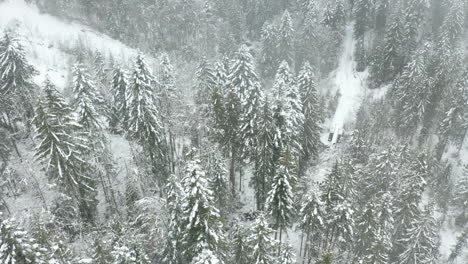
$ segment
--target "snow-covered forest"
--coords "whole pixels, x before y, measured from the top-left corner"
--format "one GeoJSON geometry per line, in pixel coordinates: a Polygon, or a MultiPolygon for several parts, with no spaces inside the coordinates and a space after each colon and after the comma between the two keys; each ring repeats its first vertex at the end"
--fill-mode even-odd
{"type": "Polygon", "coordinates": [[[0,264],[468,264],[468,0],[0,0],[0,264]]]}

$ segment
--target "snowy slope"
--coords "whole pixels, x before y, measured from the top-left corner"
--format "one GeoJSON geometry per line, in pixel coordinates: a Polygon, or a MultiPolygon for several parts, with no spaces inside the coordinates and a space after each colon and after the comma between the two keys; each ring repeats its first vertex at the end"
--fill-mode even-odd
{"type": "Polygon", "coordinates": [[[356,64],[354,57],[355,41],[353,37],[353,23],[349,23],[346,27],[345,37],[343,43],[343,52],[340,58],[338,67],[334,74],[334,84],[336,85],[339,92],[341,94],[333,120],[331,124],[330,130],[335,132],[332,143],[336,143],[337,135],[344,129],[345,125],[353,121],[356,113],[365,96],[367,72],[359,73],[356,70],[356,64]]]}
{"type": "Polygon", "coordinates": [[[8,0],[0,3],[0,32],[6,29],[11,29],[20,36],[27,53],[27,59],[35,66],[39,73],[35,80],[40,85],[47,74],[55,84],[62,88],[66,85],[68,68],[73,61],[68,51],[80,45],[93,51],[99,51],[105,56],[111,56],[118,61],[125,62],[137,55],[137,51],[103,34],[97,32],[88,27],[75,23],[67,22],[46,14],[41,14],[37,7],[28,4],[23,0],[8,0]]]}

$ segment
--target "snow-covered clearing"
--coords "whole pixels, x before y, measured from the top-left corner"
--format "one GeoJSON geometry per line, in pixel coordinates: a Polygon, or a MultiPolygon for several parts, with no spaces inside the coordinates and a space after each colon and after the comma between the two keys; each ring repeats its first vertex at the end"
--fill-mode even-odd
{"type": "Polygon", "coordinates": [[[341,95],[339,99],[338,104],[330,129],[334,134],[332,144],[336,143],[338,134],[344,130],[346,124],[352,122],[359,107],[362,102],[365,95],[366,85],[366,80],[368,75],[367,71],[360,73],[356,72],[356,64],[354,57],[355,41],[353,37],[353,23],[351,23],[346,26],[343,44],[343,52],[339,61],[338,67],[334,74],[334,83],[337,87],[338,90],[341,95]]]}
{"type": "Polygon", "coordinates": [[[69,53],[71,51],[77,47],[83,47],[94,52],[99,51],[102,55],[107,57],[112,56],[116,61],[125,62],[136,56],[138,52],[122,43],[81,24],[64,21],[49,15],[40,13],[37,7],[26,3],[24,0],[7,0],[0,3],[0,32],[6,29],[12,30],[21,37],[22,42],[26,50],[27,58],[34,67],[39,71],[39,75],[35,79],[35,83],[42,84],[47,75],[53,83],[62,88],[67,84],[68,76],[68,70],[73,60],[69,53]]]}

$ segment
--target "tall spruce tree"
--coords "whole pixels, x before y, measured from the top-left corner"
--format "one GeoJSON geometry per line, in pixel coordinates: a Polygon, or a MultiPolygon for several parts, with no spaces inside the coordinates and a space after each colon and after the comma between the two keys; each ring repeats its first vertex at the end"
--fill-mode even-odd
{"type": "Polygon", "coordinates": [[[73,81],[72,85],[73,97],[72,104],[74,109],[78,114],[77,122],[87,131],[95,131],[101,128],[99,108],[104,102],[103,98],[98,92],[95,85],[91,80],[91,77],[82,63],[76,63],[73,69],[73,81]]]}
{"type": "Polygon", "coordinates": [[[220,220],[219,210],[215,207],[213,195],[212,191],[208,189],[208,183],[205,172],[197,158],[195,158],[188,163],[186,170],[187,175],[183,180],[183,189],[186,194],[182,201],[182,240],[183,254],[186,261],[189,262],[204,251],[209,250],[219,258],[222,256],[221,250],[224,237],[222,230],[222,224],[220,220]]]}
{"type": "Polygon", "coordinates": [[[85,159],[83,152],[89,149],[85,141],[79,136],[72,134],[81,128],[73,119],[71,113],[71,109],[50,81],[46,81],[43,101],[39,103],[33,122],[36,127],[36,137],[40,142],[36,149],[35,157],[40,161],[43,166],[44,170],[48,172],[49,177],[60,184],[61,192],[64,192],[71,196],[79,205],[81,216],[88,221],[93,221],[96,205],[96,184],[93,178],[94,170],[90,164],[85,159]]]}
{"type": "Polygon", "coordinates": [[[156,100],[154,92],[154,88],[156,81],[148,68],[142,56],[138,55],[136,59],[135,67],[129,85],[129,94],[127,106],[128,106],[129,117],[128,124],[130,136],[138,141],[149,155],[151,162],[154,175],[158,177],[158,182],[161,186],[168,176],[167,152],[167,148],[162,129],[163,125],[159,117],[159,110],[156,105],[156,100]]]}
{"type": "Polygon", "coordinates": [[[274,253],[275,245],[275,241],[271,238],[273,230],[269,228],[268,224],[264,215],[260,214],[251,229],[251,234],[248,240],[251,248],[253,249],[251,253],[251,263],[262,264],[269,264],[274,263],[275,259],[274,253]]]}
{"type": "MultiPolygon", "coordinates": [[[[21,105],[20,111],[23,116],[19,116],[20,118],[27,117],[32,117],[33,113],[34,92],[31,78],[35,75],[35,70],[28,62],[25,57],[24,48],[18,39],[9,35],[7,32],[0,40],[0,95],[10,101],[9,102],[14,104],[16,103],[21,105]]],[[[10,115],[18,113],[12,112],[14,113],[6,113],[10,115]]]]}
{"type": "Polygon", "coordinates": [[[272,111],[270,107],[268,99],[264,100],[260,116],[258,126],[257,142],[255,159],[254,164],[254,174],[251,182],[255,190],[256,206],[257,210],[262,210],[270,187],[275,170],[275,157],[273,151],[275,149],[276,141],[276,129],[272,111]]]}
{"type": "Polygon", "coordinates": [[[320,119],[319,104],[317,96],[316,84],[314,82],[312,69],[307,61],[302,68],[297,79],[297,84],[301,97],[302,113],[304,117],[304,122],[300,137],[302,151],[299,166],[299,174],[303,175],[309,163],[310,159],[314,159],[318,157],[318,154],[320,142],[320,125],[319,127],[320,119]]]}
{"type": "Polygon", "coordinates": [[[129,102],[128,97],[128,90],[129,86],[127,73],[120,67],[116,66],[113,71],[112,84],[111,90],[113,95],[113,100],[112,113],[110,113],[111,118],[110,121],[110,125],[113,130],[120,132],[124,131],[127,126],[129,116],[127,103],[129,102]]]}
{"type": "Polygon", "coordinates": [[[278,40],[277,49],[278,61],[286,61],[291,66],[293,62],[293,49],[294,29],[289,11],[285,10],[281,18],[281,21],[278,30],[278,40]]]}

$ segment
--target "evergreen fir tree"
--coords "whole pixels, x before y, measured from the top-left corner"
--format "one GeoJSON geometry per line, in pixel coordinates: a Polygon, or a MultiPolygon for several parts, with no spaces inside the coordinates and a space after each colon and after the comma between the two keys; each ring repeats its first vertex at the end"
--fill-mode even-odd
{"type": "Polygon", "coordinates": [[[270,229],[264,215],[260,214],[251,229],[251,234],[249,240],[250,248],[252,248],[251,257],[251,263],[260,264],[269,264],[274,263],[275,258],[273,255],[275,244],[271,237],[273,230],[270,229]]]}
{"type": "Polygon", "coordinates": [[[375,84],[377,87],[386,82],[393,80],[396,74],[400,73],[403,67],[403,63],[402,52],[403,44],[402,40],[404,34],[402,25],[399,14],[393,15],[393,20],[386,32],[383,44],[379,51],[378,61],[374,62],[372,69],[371,68],[375,84]]]}
{"type": "Polygon", "coordinates": [[[320,198],[319,190],[312,189],[305,197],[301,205],[301,208],[299,214],[301,222],[301,228],[304,236],[305,233],[305,239],[303,252],[301,248],[301,251],[304,259],[310,259],[313,257],[317,257],[319,253],[321,240],[322,239],[325,227],[325,218],[326,218],[324,205],[320,198]]]}
{"type": "Polygon", "coordinates": [[[373,7],[373,3],[369,0],[356,0],[355,4],[354,5],[354,17],[356,21],[355,23],[354,30],[354,38],[359,39],[363,38],[366,31],[369,28],[370,24],[370,19],[372,16],[373,7]]]}
{"type": "Polygon", "coordinates": [[[150,262],[149,258],[148,257],[144,252],[140,245],[139,245],[135,242],[131,242],[129,246],[116,246],[112,252],[113,257],[114,255],[114,260],[111,264],[149,264],[150,262]]]}
{"type": "Polygon", "coordinates": [[[35,264],[52,263],[53,259],[46,259],[47,252],[36,243],[34,239],[30,238],[26,232],[18,227],[11,221],[2,219],[0,214],[0,262],[6,264],[35,264]]]}
{"type": "Polygon", "coordinates": [[[235,59],[233,60],[231,72],[229,78],[231,87],[236,90],[239,96],[241,113],[240,128],[240,134],[241,140],[244,144],[245,149],[241,151],[243,154],[251,152],[256,143],[256,139],[258,119],[259,107],[263,98],[263,93],[261,90],[259,79],[256,74],[253,63],[253,58],[246,46],[242,46],[236,54],[235,59]]]}
{"type": "Polygon", "coordinates": [[[159,184],[163,183],[168,176],[167,157],[167,148],[162,129],[163,126],[159,118],[159,112],[156,106],[156,99],[154,93],[154,85],[156,81],[148,69],[142,56],[137,56],[135,68],[130,81],[129,88],[128,107],[129,117],[128,124],[130,136],[140,142],[149,155],[152,165],[153,173],[158,176],[158,180],[159,184]]]}
{"type": "Polygon", "coordinates": [[[272,181],[271,177],[275,174],[275,157],[272,151],[275,149],[276,141],[275,135],[277,134],[272,112],[267,98],[263,103],[262,110],[259,120],[258,127],[257,142],[254,169],[254,174],[252,180],[252,184],[255,190],[256,204],[257,210],[262,210],[272,181]]]}
{"type": "Polygon", "coordinates": [[[266,201],[266,210],[275,222],[274,226],[277,230],[276,238],[279,234],[279,240],[281,244],[283,230],[290,225],[294,213],[293,202],[293,196],[291,184],[295,181],[294,171],[290,152],[284,151],[281,156],[276,170],[276,174],[272,181],[272,185],[266,201]]]}
{"type": "Polygon", "coordinates": [[[216,84],[216,79],[215,74],[208,61],[206,57],[202,57],[196,73],[196,84],[195,88],[196,94],[195,100],[200,110],[200,113],[205,116],[208,116],[210,111],[210,100],[212,91],[216,84]]]}
{"type": "Polygon", "coordinates": [[[231,237],[232,244],[231,253],[232,257],[230,258],[233,260],[228,263],[237,264],[251,264],[249,256],[249,254],[245,253],[250,251],[248,243],[247,230],[244,230],[238,223],[233,230],[231,237]]]}
{"type": "Polygon", "coordinates": [[[302,132],[300,137],[302,142],[301,145],[302,153],[299,166],[300,176],[304,173],[310,159],[314,159],[318,157],[318,153],[320,141],[320,128],[319,124],[320,120],[319,105],[317,95],[316,85],[313,79],[312,69],[307,61],[302,68],[297,79],[298,87],[301,97],[302,113],[304,117],[304,122],[302,132]]]}
{"type": "Polygon", "coordinates": [[[401,264],[420,263],[436,263],[439,254],[438,252],[439,242],[438,225],[430,210],[426,208],[422,215],[417,217],[405,231],[402,238],[398,242],[404,245],[404,251],[399,255],[397,263],[401,264]]]}
{"type": "Polygon", "coordinates": [[[113,69],[112,88],[111,88],[113,95],[113,108],[112,106],[113,113],[111,113],[111,127],[115,128],[118,131],[123,131],[127,127],[128,117],[128,88],[127,73],[120,67],[118,66],[113,69]]]}
{"type": "Polygon", "coordinates": [[[0,47],[0,95],[3,97],[9,98],[13,100],[18,100],[26,117],[31,117],[33,114],[33,106],[32,108],[34,94],[32,81],[31,78],[35,75],[35,70],[26,60],[23,47],[19,40],[5,33],[2,39],[0,39],[1,44],[0,47]]]}
{"type": "Polygon", "coordinates": [[[94,240],[92,246],[92,257],[93,263],[98,264],[107,264],[112,262],[113,258],[111,254],[111,250],[108,244],[107,246],[108,241],[103,240],[102,236],[97,236],[94,240]]]}
{"type": "Polygon", "coordinates": [[[261,34],[262,46],[261,57],[260,59],[262,67],[262,76],[267,77],[274,75],[276,69],[278,64],[277,47],[278,38],[279,38],[278,33],[275,27],[271,24],[265,23],[262,28],[261,34]]]}
{"type": "Polygon", "coordinates": [[[169,214],[167,236],[166,244],[162,254],[162,263],[167,264],[176,264],[181,263],[182,259],[181,244],[182,233],[181,218],[182,215],[181,206],[183,190],[178,178],[174,175],[171,175],[168,180],[165,190],[166,194],[166,209],[169,214]]]}
{"type": "Polygon", "coordinates": [[[74,66],[73,73],[73,84],[72,88],[73,94],[73,100],[72,104],[75,110],[78,114],[78,118],[77,122],[87,131],[94,131],[102,127],[99,120],[100,115],[98,110],[99,106],[103,104],[104,100],[98,92],[95,86],[90,79],[91,78],[89,74],[82,64],[79,63],[74,66]]]}
{"type": "Polygon", "coordinates": [[[83,151],[88,149],[82,138],[74,136],[71,133],[81,127],[74,122],[71,116],[71,109],[57,90],[48,80],[45,84],[45,95],[43,100],[37,108],[35,117],[33,121],[36,127],[37,138],[40,142],[36,149],[35,156],[41,163],[51,179],[60,183],[62,190],[66,192],[70,195],[79,203],[82,216],[87,220],[92,221],[96,205],[95,196],[95,181],[91,176],[93,172],[91,165],[84,160],[83,151]]]}
{"type": "Polygon", "coordinates": [[[232,202],[229,183],[227,179],[227,170],[224,166],[225,162],[218,154],[214,154],[209,157],[209,160],[207,166],[207,172],[209,188],[213,194],[213,200],[216,206],[220,211],[222,215],[226,215],[229,210],[230,202],[232,202]]]}
{"type": "Polygon", "coordinates": [[[285,61],[292,66],[293,60],[293,40],[294,30],[291,19],[290,14],[286,9],[282,16],[280,24],[278,30],[278,51],[277,53],[279,61],[285,61]]]}
{"type": "Polygon", "coordinates": [[[208,189],[208,184],[204,169],[200,166],[200,161],[196,159],[189,162],[186,169],[187,176],[183,179],[183,187],[185,195],[182,202],[183,227],[182,243],[184,250],[183,255],[188,262],[193,261],[195,257],[202,253],[203,251],[208,250],[212,252],[219,257],[221,253],[220,250],[223,238],[222,227],[220,220],[219,210],[214,206],[213,195],[212,191],[208,189]]]}
{"type": "Polygon", "coordinates": [[[403,43],[405,43],[404,54],[404,64],[408,61],[411,55],[416,49],[419,43],[420,31],[422,25],[424,21],[424,16],[427,11],[428,5],[428,1],[424,0],[408,0],[403,7],[404,9],[403,14],[404,26],[403,24],[404,39],[403,43]]]}
{"type": "Polygon", "coordinates": [[[456,183],[454,189],[453,200],[453,204],[458,210],[463,219],[465,218],[468,210],[468,166],[466,166],[465,165],[464,172],[460,177],[456,183]]]}
{"type": "Polygon", "coordinates": [[[191,263],[192,264],[217,264],[221,263],[218,257],[211,250],[207,249],[203,249],[203,251],[196,256],[194,258],[191,263]]]}

